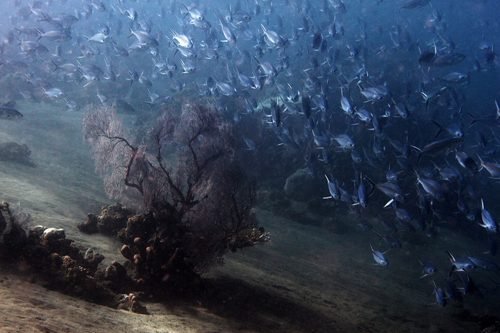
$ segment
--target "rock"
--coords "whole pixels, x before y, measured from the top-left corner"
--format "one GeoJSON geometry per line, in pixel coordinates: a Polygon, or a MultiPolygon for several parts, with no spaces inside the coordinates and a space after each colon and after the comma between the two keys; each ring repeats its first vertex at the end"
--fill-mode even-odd
{"type": "Polygon", "coordinates": [[[65,239],[65,233],[64,229],[60,228],[48,228],[44,230],[42,234],[42,239],[49,242],[54,240],[58,240],[65,239]]]}
{"type": "Polygon", "coordinates": [[[102,208],[100,215],[88,214],[85,222],[79,224],[78,227],[80,231],[90,234],[99,232],[110,236],[114,236],[127,226],[127,221],[129,217],[133,215],[132,211],[118,204],[110,205],[102,208]]]}
{"type": "Polygon", "coordinates": [[[98,266],[105,258],[90,247],[85,252],[81,246],[73,244],[73,240],[66,238],[64,229],[56,228],[49,228],[39,225],[24,229],[19,225],[15,216],[11,214],[8,204],[0,202],[0,224],[3,240],[0,244],[0,259],[9,262],[22,262],[36,277],[41,279],[46,286],[94,302],[114,307],[118,305],[115,301],[117,294],[125,294],[129,296],[125,305],[128,310],[139,313],[147,313],[146,309],[138,303],[137,295],[132,293],[138,285],[128,276],[126,268],[114,261],[104,272],[98,266]]]}
{"type": "Polygon", "coordinates": [[[91,269],[92,271],[96,271],[98,267],[99,263],[100,263],[104,260],[104,256],[103,255],[96,252],[91,248],[88,248],[85,253],[83,258],[91,269]]]}
{"type": "Polygon", "coordinates": [[[104,274],[104,278],[107,280],[112,281],[116,283],[123,282],[123,279],[124,280],[128,279],[126,269],[119,263],[115,261],[114,261],[107,267],[106,268],[104,274]]]}
{"type": "Polygon", "coordinates": [[[30,154],[31,156],[31,152],[26,144],[19,144],[15,142],[6,142],[4,143],[0,143],[0,160],[6,160],[23,164],[30,166],[36,166],[31,159],[30,154]]]}
{"type": "Polygon", "coordinates": [[[98,228],[101,233],[109,235],[114,236],[122,229],[126,227],[128,218],[133,215],[132,211],[122,206],[119,204],[108,206],[101,210],[101,214],[98,217],[98,228]]]}
{"type": "Polygon", "coordinates": [[[140,245],[142,243],[142,239],[146,239],[150,238],[152,234],[154,234],[156,227],[154,219],[147,215],[135,215],[130,217],[127,221],[126,229],[120,239],[127,244],[129,242],[136,245],[140,245]]]}
{"type": "Polygon", "coordinates": [[[30,238],[39,239],[47,228],[41,225],[34,225],[36,226],[32,226],[29,230],[29,236],[30,238]]]}
{"type": "Polygon", "coordinates": [[[88,214],[87,216],[87,220],[84,222],[77,225],[78,229],[82,232],[89,234],[97,233],[99,231],[98,226],[98,218],[96,215],[92,214],[88,214]]]}
{"type": "Polygon", "coordinates": [[[130,294],[125,294],[117,296],[117,304],[118,302],[117,308],[120,309],[142,314],[148,314],[147,310],[144,306],[139,303],[137,295],[134,293],[128,293],[130,294]]]}
{"type": "Polygon", "coordinates": [[[131,260],[132,260],[133,256],[133,254],[129,246],[124,244],[121,248],[120,251],[121,253],[126,259],[131,260]]]}
{"type": "Polygon", "coordinates": [[[317,197],[321,195],[321,184],[308,169],[304,168],[305,169],[299,169],[297,170],[287,178],[284,187],[284,191],[287,197],[293,200],[305,202],[317,197]]]}

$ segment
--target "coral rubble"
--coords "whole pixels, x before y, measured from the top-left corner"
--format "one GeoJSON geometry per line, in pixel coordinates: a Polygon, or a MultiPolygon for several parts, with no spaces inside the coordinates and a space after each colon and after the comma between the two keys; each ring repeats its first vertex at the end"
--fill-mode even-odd
{"type": "Polygon", "coordinates": [[[41,278],[47,287],[58,290],[100,304],[141,313],[147,313],[146,309],[139,302],[137,294],[131,292],[134,288],[132,281],[127,275],[124,268],[117,263],[113,263],[102,271],[98,268],[104,257],[92,249],[83,249],[76,245],[72,240],[67,238],[63,229],[55,228],[49,228],[39,225],[33,226],[25,230],[17,223],[10,209],[9,204],[4,202],[0,204],[0,257],[6,263],[25,262],[35,276],[41,278]]]}

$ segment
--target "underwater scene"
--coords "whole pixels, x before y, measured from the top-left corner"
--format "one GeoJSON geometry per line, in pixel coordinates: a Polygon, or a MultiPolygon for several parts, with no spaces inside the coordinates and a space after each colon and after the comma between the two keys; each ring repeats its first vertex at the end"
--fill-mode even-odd
{"type": "Polygon", "coordinates": [[[498,252],[500,211],[500,60],[495,52],[500,42],[499,0],[5,0],[0,3],[0,146],[0,332],[142,332],[146,333],[299,332],[500,332],[500,261],[498,252]]]}

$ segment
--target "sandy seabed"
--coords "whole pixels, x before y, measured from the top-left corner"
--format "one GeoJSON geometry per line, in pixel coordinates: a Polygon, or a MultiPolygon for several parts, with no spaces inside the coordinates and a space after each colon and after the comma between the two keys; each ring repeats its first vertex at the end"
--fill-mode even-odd
{"type": "MultiPolygon", "coordinates": [[[[387,268],[374,266],[369,248],[374,235],[361,232],[355,227],[358,216],[352,215],[332,218],[320,227],[308,226],[277,216],[262,207],[257,210],[260,223],[273,235],[270,243],[227,256],[225,265],[217,267],[205,276],[209,292],[198,300],[160,303],[144,302],[151,315],[141,315],[97,305],[45,288],[35,276],[29,276],[22,264],[15,266],[0,266],[0,332],[149,332],[153,333],[198,332],[480,332],[479,326],[471,314],[494,314],[494,303],[500,298],[496,289],[484,297],[467,299],[464,306],[452,304],[443,309],[434,303],[432,281],[419,279],[421,272],[415,253],[420,257],[432,257],[437,252],[440,268],[447,265],[444,252],[452,243],[454,251],[459,251],[464,242],[452,235],[440,243],[424,238],[405,243],[402,249],[388,254],[392,264],[387,268]]],[[[19,103],[18,108],[24,115],[24,119],[17,121],[0,120],[0,142],[13,141],[27,144],[31,149],[36,168],[0,160],[0,200],[5,200],[31,214],[35,224],[64,228],[67,236],[84,246],[95,248],[106,257],[105,263],[123,259],[119,253],[119,244],[107,237],[81,234],[75,226],[90,212],[97,212],[101,206],[109,202],[103,194],[101,181],[97,177],[80,129],[82,112],[68,112],[55,105],[19,103]]],[[[472,250],[469,245],[464,251],[472,250]]]]}

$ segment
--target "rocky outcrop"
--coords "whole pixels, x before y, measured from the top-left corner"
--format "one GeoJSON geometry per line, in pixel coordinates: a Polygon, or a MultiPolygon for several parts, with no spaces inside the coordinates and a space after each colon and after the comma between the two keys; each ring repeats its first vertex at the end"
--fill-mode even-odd
{"type": "Polygon", "coordinates": [[[298,169],[287,178],[285,182],[284,189],[285,194],[288,198],[293,200],[305,202],[319,197],[321,192],[321,184],[308,169],[304,168],[305,169],[298,169]]]}

